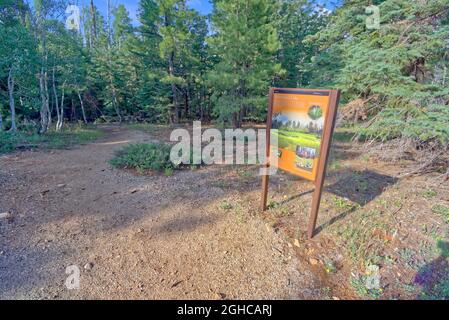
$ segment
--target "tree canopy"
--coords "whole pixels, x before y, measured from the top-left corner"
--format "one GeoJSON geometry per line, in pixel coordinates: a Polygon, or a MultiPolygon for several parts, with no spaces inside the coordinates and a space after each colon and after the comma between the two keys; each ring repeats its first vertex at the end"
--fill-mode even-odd
{"type": "Polygon", "coordinates": [[[357,123],[360,137],[379,139],[409,138],[421,144],[432,142],[447,146],[449,140],[448,81],[449,14],[446,0],[409,1],[405,0],[347,0],[331,11],[310,0],[213,0],[213,13],[206,16],[190,8],[185,0],[140,0],[138,14],[139,24],[133,24],[125,5],[112,6],[108,0],[108,13],[103,17],[92,0],[81,9],[80,30],[66,30],[65,25],[67,0],[34,0],[32,7],[24,1],[1,0],[0,9],[0,128],[15,131],[24,123],[35,122],[43,133],[50,129],[62,130],[64,121],[146,121],[171,124],[196,119],[221,122],[238,127],[245,121],[265,121],[267,95],[269,86],[288,87],[339,88],[343,91],[342,115],[350,122],[357,123]],[[380,29],[367,28],[366,22],[369,5],[377,5],[380,13],[380,29]]]}

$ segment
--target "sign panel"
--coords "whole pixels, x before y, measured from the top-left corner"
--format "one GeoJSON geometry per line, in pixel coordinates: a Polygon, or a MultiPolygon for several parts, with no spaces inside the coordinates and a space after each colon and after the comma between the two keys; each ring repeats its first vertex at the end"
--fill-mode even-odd
{"type": "MultiPolygon", "coordinates": [[[[267,134],[267,159],[277,157],[277,161],[271,161],[265,166],[276,165],[280,169],[309,180],[315,182],[315,187],[308,230],[308,237],[313,237],[317,219],[324,180],[330,145],[335,123],[340,94],[338,90],[291,89],[283,88],[271,88],[270,90],[267,126],[273,134],[277,134],[278,146],[270,145],[270,133],[267,134]]],[[[265,212],[267,206],[269,176],[265,174],[263,178],[262,193],[262,208],[265,212]]]]}
{"type": "Polygon", "coordinates": [[[318,91],[287,89],[274,89],[273,94],[272,119],[271,129],[277,129],[278,141],[278,150],[274,150],[275,146],[270,146],[272,154],[278,156],[278,167],[293,174],[310,180],[315,181],[317,176],[318,165],[321,153],[322,140],[324,128],[328,114],[330,95],[330,91],[318,91]]]}

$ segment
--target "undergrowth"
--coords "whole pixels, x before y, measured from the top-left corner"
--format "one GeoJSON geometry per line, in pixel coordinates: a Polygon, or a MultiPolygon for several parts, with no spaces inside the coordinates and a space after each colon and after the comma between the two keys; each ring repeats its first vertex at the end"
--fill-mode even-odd
{"type": "Polygon", "coordinates": [[[35,129],[17,131],[16,133],[0,131],[0,154],[8,153],[18,149],[57,149],[66,148],[74,145],[86,143],[97,139],[101,137],[103,133],[99,130],[92,127],[86,127],[76,125],[78,126],[68,127],[60,132],[50,131],[45,134],[38,134],[35,129]]]}
{"type": "Polygon", "coordinates": [[[173,172],[171,171],[180,167],[171,162],[170,157],[171,146],[163,143],[147,143],[135,144],[129,145],[117,152],[115,157],[109,163],[115,167],[122,168],[133,168],[142,173],[147,170],[152,170],[162,172],[173,172]]]}

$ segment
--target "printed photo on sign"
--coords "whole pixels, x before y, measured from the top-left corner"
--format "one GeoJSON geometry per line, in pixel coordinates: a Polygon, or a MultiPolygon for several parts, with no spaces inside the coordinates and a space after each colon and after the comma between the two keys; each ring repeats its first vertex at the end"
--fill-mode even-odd
{"type": "Polygon", "coordinates": [[[318,92],[315,95],[313,92],[289,91],[278,90],[274,92],[273,103],[273,110],[271,124],[271,129],[277,129],[278,146],[279,168],[308,179],[313,180],[316,175],[316,169],[320,155],[320,151],[327,109],[329,101],[329,94],[318,92]]]}
{"type": "Polygon", "coordinates": [[[314,161],[317,157],[317,149],[304,147],[298,145],[297,147],[296,156],[296,166],[299,168],[304,169],[312,172],[314,161]]]}

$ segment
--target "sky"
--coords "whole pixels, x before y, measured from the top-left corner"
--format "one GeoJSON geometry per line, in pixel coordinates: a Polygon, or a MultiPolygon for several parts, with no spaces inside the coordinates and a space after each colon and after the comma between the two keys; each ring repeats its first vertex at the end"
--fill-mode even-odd
{"type": "MultiPolygon", "coordinates": [[[[111,0],[112,7],[121,4],[125,5],[126,9],[130,14],[130,18],[133,20],[134,24],[138,24],[137,13],[138,15],[139,0],[111,0]]],[[[190,8],[192,8],[198,11],[203,14],[209,14],[212,10],[212,4],[207,0],[188,0],[187,2],[190,8]]],[[[104,15],[106,15],[107,9],[107,0],[94,0],[94,4],[98,7],[100,11],[104,15]]],[[[80,4],[84,4],[86,5],[91,1],[87,0],[73,0],[74,2],[78,2],[80,4]]]]}
{"type": "MultiPolygon", "coordinates": [[[[126,9],[130,13],[130,17],[135,25],[138,24],[138,19],[137,17],[139,4],[139,0],[111,0],[112,7],[121,4],[125,5],[126,9]]],[[[209,0],[187,0],[188,6],[198,11],[203,14],[208,14],[212,12],[212,5],[209,0]]],[[[336,4],[343,0],[316,0],[321,4],[325,6],[326,8],[331,10],[335,8],[336,4]]],[[[107,9],[107,0],[94,0],[94,4],[99,8],[103,15],[106,15],[107,9]]],[[[87,5],[91,0],[71,0],[76,4],[87,5]]]]}
{"type": "MultiPolygon", "coordinates": [[[[139,4],[140,0],[111,0],[111,6],[115,7],[121,4],[125,5],[134,26],[139,25],[138,16],[139,4]]],[[[211,2],[209,2],[213,0],[186,0],[189,7],[196,10],[202,14],[206,15],[212,12],[213,6],[211,2]]],[[[340,5],[345,0],[314,0],[320,5],[327,9],[331,11],[340,5]]],[[[106,17],[107,13],[107,6],[108,0],[93,0],[95,6],[98,8],[102,15],[106,17]]],[[[68,5],[87,6],[90,4],[90,0],[68,0],[68,5]]],[[[32,6],[33,4],[33,0],[24,0],[32,6]]]]}

